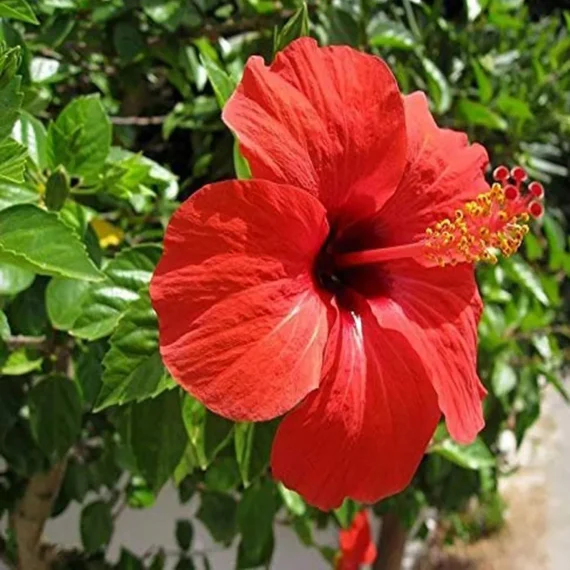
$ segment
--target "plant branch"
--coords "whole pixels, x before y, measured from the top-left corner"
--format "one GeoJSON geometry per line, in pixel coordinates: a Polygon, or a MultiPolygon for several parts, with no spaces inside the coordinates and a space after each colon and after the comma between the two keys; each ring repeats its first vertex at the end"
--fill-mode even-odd
{"type": "Polygon", "coordinates": [[[49,342],[45,336],[40,336],[36,337],[32,336],[17,335],[11,336],[5,341],[9,349],[13,350],[21,348],[31,348],[43,351],[47,351],[50,345],[49,342]]]}
{"type": "Polygon", "coordinates": [[[401,570],[401,566],[408,533],[396,513],[389,512],[382,517],[382,522],[377,544],[377,550],[378,554],[373,566],[373,570],[401,570]]]}
{"type": "Polygon", "coordinates": [[[111,122],[116,125],[127,126],[144,126],[159,125],[165,122],[167,115],[161,115],[159,116],[150,116],[146,117],[140,116],[119,116],[111,117],[111,122]]]}
{"type": "Polygon", "coordinates": [[[45,524],[50,515],[66,469],[67,460],[65,459],[51,466],[47,472],[35,473],[29,480],[22,498],[11,515],[11,524],[16,536],[19,565],[19,570],[47,570],[50,566],[50,548],[45,548],[42,544],[42,537],[45,524]]]}

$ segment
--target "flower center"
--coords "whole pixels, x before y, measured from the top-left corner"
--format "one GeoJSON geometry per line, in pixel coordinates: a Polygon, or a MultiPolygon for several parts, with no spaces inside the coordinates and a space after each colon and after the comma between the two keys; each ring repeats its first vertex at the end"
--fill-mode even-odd
{"type": "Polygon", "coordinates": [[[543,212],[543,207],[539,200],[544,196],[543,186],[537,182],[523,185],[527,178],[526,172],[520,167],[515,167],[509,172],[505,166],[499,166],[494,172],[495,181],[488,192],[483,193],[456,210],[453,216],[441,220],[427,228],[423,237],[415,243],[384,248],[339,254],[335,256],[334,263],[337,268],[341,268],[382,262],[395,259],[414,258],[429,264],[442,266],[481,261],[492,263],[497,263],[497,253],[507,257],[516,252],[529,229],[528,222],[531,217],[538,218],[543,212]]]}
{"type": "Polygon", "coordinates": [[[343,288],[344,284],[342,278],[341,273],[335,263],[335,256],[333,250],[333,239],[331,234],[319,253],[315,262],[314,271],[315,277],[322,288],[333,294],[338,294],[343,288]]]}

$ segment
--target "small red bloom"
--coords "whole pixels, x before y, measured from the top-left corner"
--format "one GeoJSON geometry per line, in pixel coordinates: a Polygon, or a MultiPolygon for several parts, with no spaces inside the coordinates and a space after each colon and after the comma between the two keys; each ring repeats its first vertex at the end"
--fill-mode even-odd
{"type": "Polygon", "coordinates": [[[376,546],[371,538],[371,532],[368,514],[366,511],[360,511],[355,517],[350,527],[345,530],[341,530],[339,534],[340,556],[336,566],[336,570],[359,570],[363,564],[372,564],[376,558],[377,554],[376,546]]]}
{"type": "Polygon", "coordinates": [[[471,442],[483,425],[481,402],[485,392],[476,374],[476,327],[482,309],[471,262],[494,259],[495,249],[510,254],[520,243],[541,187],[522,188],[526,173],[497,169],[498,181],[490,189],[483,176],[488,157],[481,145],[469,145],[464,134],[436,127],[423,93],[402,96],[391,72],[381,60],[345,47],[318,48],[312,39],[294,41],[268,68],[258,56],[249,59],[240,85],[224,109],[223,118],[238,137],[255,179],[248,181],[228,181],[204,187],[183,204],[173,217],[166,232],[163,256],[152,279],[151,296],[159,318],[161,354],[175,380],[216,413],[238,421],[263,421],[285,414],[274,443],[271,462],[274,476],[322,509],[338,506],[346,496],[368,503],[397,492],[410,482],[443,411],[451,435],[460,442],[471,442]]]}

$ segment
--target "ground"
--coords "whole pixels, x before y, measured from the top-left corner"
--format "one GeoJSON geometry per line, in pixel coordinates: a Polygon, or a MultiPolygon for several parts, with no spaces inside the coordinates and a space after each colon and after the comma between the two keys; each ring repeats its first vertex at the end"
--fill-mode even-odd
{"type": "Polygon", "coordinates": [[[503,493],[507,504],[506,527],[497,535],[472,545],[455,545],[442,554],[432,554],[430,563],[420,567],[424,570],[570,570],[570,407],[555,392],[548,392],[541,418],[530,432],[526,441],[517,457],[518,468],[515,474],[504,480],[503,493]]]}

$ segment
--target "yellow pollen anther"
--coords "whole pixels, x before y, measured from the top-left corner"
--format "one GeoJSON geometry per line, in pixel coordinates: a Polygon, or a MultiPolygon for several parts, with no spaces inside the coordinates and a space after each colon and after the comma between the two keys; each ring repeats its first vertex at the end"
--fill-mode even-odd
{"type": "Polygon", "coordinates": [[[479,195],[473,200],[466,203],[459,209],[455,209],[453,218],[444,218],[427,228],[425,234],[425,254],[428,260],[440,266],[453,265],[458,263],[482,261],[494,264],[497,260],[496,252],[507,257],[515,253],[520,246],[524,237],[529,231],[528,222],[532,214],[531,203],[535,203],[535,210],[541,210],[536,205],[538,190],[533,188],[523,193],[522,180],[517,178],[511,184],[509,178],[504,176],[504,172],[497,170],[503,177],[499,182],[493,183],[489,191],[479,195]]]}

